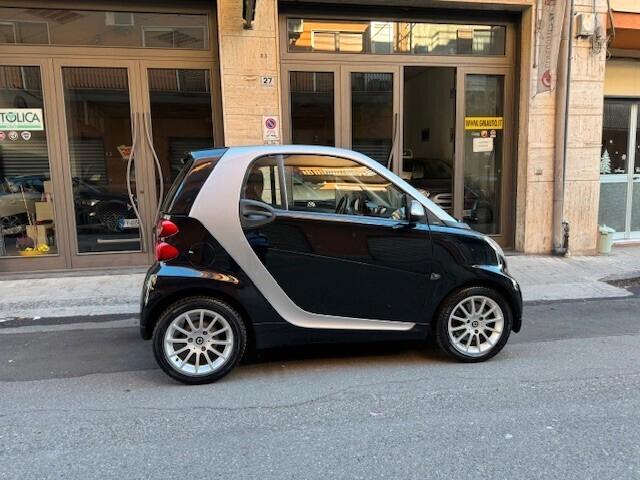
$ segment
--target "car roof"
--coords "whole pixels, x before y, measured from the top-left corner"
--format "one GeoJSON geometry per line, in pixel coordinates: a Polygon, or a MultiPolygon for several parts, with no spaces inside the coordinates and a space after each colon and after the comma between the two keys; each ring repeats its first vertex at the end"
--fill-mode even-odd
{"type": "Polygon", "coordinates": [[[356,159],[363,163],[368,164],[372,162],[379,165],[376,161],[358,152],[351,150],[342,148],[325,146],[313,145],[272,144],[274,145],[255,145],[227,147],[223,149],[209,149],[190,152],[193,157],[198,158],[217,156],[226,150],[230,153],[252,155],[270,155],[281,154],[285,155],[300,154],[327,155],[341,156],[348,158],[356,159]]]}

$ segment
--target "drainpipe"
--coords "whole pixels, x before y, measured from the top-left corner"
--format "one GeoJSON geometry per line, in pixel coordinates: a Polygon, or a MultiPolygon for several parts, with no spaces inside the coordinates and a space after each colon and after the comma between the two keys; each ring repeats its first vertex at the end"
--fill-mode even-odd
{"type": "Polygon", "coordinates": [[[560,46],[558,76],[556,90],[555,146],[553,203],[552,238],[552,254],[564,256],[568,253],[569,225],[564,219],[564,205],[566,164],[568,152],[568,129],[572,48],[574,5],[575,0],[571,0],[569,9],[565,10],[561,42],[560,46]]]}

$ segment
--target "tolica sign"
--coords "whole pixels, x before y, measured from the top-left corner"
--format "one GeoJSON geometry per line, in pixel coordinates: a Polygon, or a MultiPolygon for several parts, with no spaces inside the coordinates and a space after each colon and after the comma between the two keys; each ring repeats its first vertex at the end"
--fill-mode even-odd
{"type": "Polygon", "coordinates": [[[0,109],[0,130],[27,131],[44,131],[43,113],[42,109],[34,108],[36,109],[0,109]]]}

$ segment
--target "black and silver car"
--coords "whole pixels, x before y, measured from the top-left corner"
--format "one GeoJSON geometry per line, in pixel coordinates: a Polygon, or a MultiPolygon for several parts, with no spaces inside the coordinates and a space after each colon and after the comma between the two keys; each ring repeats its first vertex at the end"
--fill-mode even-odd
{"type": "Polygon", "coordinates": [[[521,329],[522,300],[519,286],[509,274],[503,252],[493,240],[460,223],[410,185],[372,159],[352,151],[325,147],[280,145],[209,150],[191,153],[165,200],[156,233],[156,262],[148,271],[143,288],[140,323],[142,338],[153,339],[153,350],[158,363],[168,375],[187,384],[209,383],[223,377],[237,364],[247,347],[259,349],[296,344],[402,339],[425,339],[432,334],[440,348],[460,361],[475,362],[489,359],[502,349],[511,333],[521,329]]]}

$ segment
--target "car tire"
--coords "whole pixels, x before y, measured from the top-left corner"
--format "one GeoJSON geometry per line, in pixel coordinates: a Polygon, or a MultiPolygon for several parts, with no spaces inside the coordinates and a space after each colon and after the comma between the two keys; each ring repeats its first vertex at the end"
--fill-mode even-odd
{"type": "Polygon", "coordinates": [[[481,362],[489,359],[499,353],[508,340],[512,327],[512,313],[509,304],[498,291],[486,287],[474,286],[461,289],[454,292],[445,299],[438,312],[434,326],[435,340],[440,349],[449,355],[462,362],[481,362]]]}
{"type": "Polygon", "coordinates": [[[240,315],[229,303],[210,297],[198,296],[183,299],[174,303],[163,311],[154,329],[153,338],[153,351],[157,362],[164,372],[180,382],[193,385],[211,383],[220,379],[229,373],[243,356],[247,342],[246,328],[240,315]]]}

